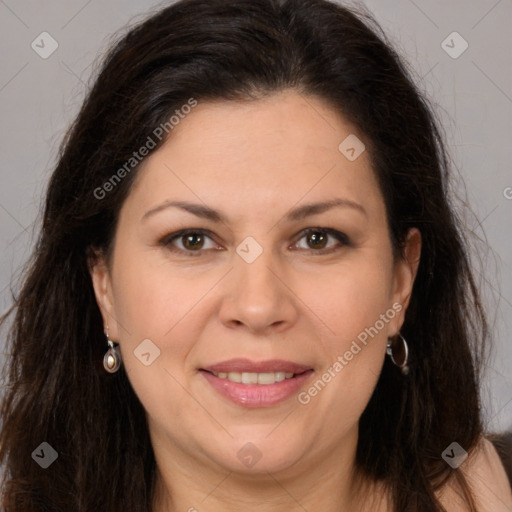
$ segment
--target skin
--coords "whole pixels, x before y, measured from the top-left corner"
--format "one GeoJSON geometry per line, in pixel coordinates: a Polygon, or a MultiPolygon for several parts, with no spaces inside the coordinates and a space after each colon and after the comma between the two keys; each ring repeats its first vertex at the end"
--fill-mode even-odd
{"type": "Polygon", "coordinates": [[[351,162],[337,148],[350,133],[364,142],[366,138],[322,100],[289,90],[255,102],[200,103],[172,132],[165,144],[146,158],[120,213],[113,251],[108,262],[100,256],[91,266],[92,285],[111,338],[119,343],[128,377],[145,410],[158,467],[154,511],[232,511],[242,508],[261,511],[320,510],[387,510],[385,494],[354,472],[358,421],[373,391],[384,362],[387,339],[400,332],[420,257],[421,237],[417,229],[409,231],[404,259],[394,259],[386,219],[385,205],[366,150],[351,162]],[[270,407],[248,408],[228,402],[212,388],[197,368],[241,356],[254,360],[283,359],[308,365],[315,370],[304,390],[324,374],[362,332],[393,308],[396,303],[402,308],[306,406],[294,397],[270,407]],[[285,219],[289,210],[308,203],[328,201],[337,197],[360,204],[366,213],[350,207],[338,207],[293,222],[285,219]],[[216,223],[171,206],[143,218],[146,212],[165,203],[179,200],[206,205],[223,213],[227,221],[216,223]],[[184,237],[166,245],[158,242],[165,236],[186,228],[209,229],[198,256],[187,256],[184,237]],[[328,235],[324,254],[302,230],[309,228],[333,228],[349,236],[348,246],[328,235]],[[143,339],[149,339],[160,349],[160,356],[146,367],[133,353],[143,339]],[[235,249],[250,235],[264,250],[252,264],[241,258],[235,249]],[[249,469],[236,455],[248,441],[255,445],[262,458],[249,469]]]}

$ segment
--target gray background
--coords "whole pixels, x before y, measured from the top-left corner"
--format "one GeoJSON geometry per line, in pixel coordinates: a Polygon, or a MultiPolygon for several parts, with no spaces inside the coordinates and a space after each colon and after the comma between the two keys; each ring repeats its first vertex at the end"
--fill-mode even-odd
{"type": "MultiPolygon", "coordinates": [[[[445,129],[454,164],[461,172],[455,184],[455,192],[469,203],[474,214],[464,214],[468,229],[487,242],[489,248],[475,258],[476,272],[489,308],[489,317],[496,340],[494,356],[489,365],[483,391],[485,413],[489,429],[500,430],[512,427],[512,286],[510,221],[512,206],[511,141],[512,127],[511,0],[414,0],[368,0],[363,3],[377,18],[399,51],[408,61],[420,87],[436,105],[445,129]],[[456,30],[470,46],[456,59],[444,50],[441,43],[456,30]]],[[[0,35],[2,48],[0,68],[0,228],[0,313],[12,303],[8,284],[19,275],[21,265],[29,256],[39,224],[42,193],[55,163],[59,143],[78,110],[91,77],[114,32],[167,2],[135,0],[56,0],[43,2],[34,0],[0,0],[0,35]],[[58,49],[46,59],[41,58],[30,45],[43,32],[48,32],[58,43],[58,49]]],[[[453,37],[446,42],[453,54],[462,48],[462,40],[453,37]]]]}

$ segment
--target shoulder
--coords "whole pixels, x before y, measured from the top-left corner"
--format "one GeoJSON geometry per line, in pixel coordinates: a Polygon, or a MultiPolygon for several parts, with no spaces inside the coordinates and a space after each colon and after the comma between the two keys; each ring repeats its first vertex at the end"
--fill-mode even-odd
{"type": "MultiPolygon", "coordinates": [[[[465,476],[476,502],[477,510],[481,512],[512,512],[512,489],[506,472],[499,454],[491,441],[482,437],[480,441],[467,458],[458,468],[465,476]]],[[[469,510],[462,499],[462,495],[454,477],[437,493],[442,504],[451,512],[465,512],[469,510]]]]}

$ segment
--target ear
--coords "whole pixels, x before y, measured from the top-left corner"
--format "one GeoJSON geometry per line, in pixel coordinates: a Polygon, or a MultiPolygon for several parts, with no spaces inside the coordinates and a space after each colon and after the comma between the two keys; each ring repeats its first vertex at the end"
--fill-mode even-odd
{"type": "Polygon", "coordinates": [[[94,250],[88,258],[88,266],[91,277],[96,300],[102,315],[105,333],[108,327],[110,340],[116,341],[119,339],[118,326],[116,321],[112,288],[111,275],[104,254],[94,250]]]}
{"type": "Polygon", "coordinates": [[[420,231],[416,228],[410,228],[407,234],[403,253],[403,257],[399,256],[394,266],[393,289],[393,304],[400,304],[401,308],[398,313],[390,324],[391,331],[388,335],[393,336],[397,334],[403,324],[405,317],[405,313],[410,301],[414,282],[416,277],[421,255],[422,240],[420,231]]]}

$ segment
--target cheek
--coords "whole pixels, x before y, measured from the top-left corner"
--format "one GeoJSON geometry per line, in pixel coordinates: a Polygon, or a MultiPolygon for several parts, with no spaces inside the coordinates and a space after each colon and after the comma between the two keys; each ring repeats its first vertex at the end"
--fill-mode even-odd
{"type": "Polygon", "coordinates": [[[378,329],[385,337],[387,321],[383,325],[379,320],[391,307],[391,311],[386,319],[395,313],[391,306],[392,288],[391,259],[383,258],[376,253],[368,251],[358,253],[341,264],[328,270],[317,271],[315,275],[308,275],[301,286],[297,280],[299,294],[313,311],[317,312],[318,316],[323,322],[325,327],[322,331],[333,348],[340,349],[378,321],[378,329]]]}
{"type": "MultiPolygon", "coordinates": [[[[308,304],[318,315],[322,321],[320,327],[322,334],[320,342],[321,350],[321,365],[317,379],[302,397],[302,403],[316,402],[315,408],[325,409],[325,414],[331,414],[334,422],[342,421],[347,428],[357,420],[366,406],[378,380],[385,354],[389,324],[396,315],[391,303],[392,291],[391,259],[387,260],[375,253],[355,258],[335,272],[329,273],[328,279],[320,286],[313,287],[308,279],[309,287],[308,304]]],[[[318,354],[320,347],[315,347],[318,354]]]]}
{"type": "Polygon", "coordinates": [[[211,287],[214,281],[209,277],[190,279],[186,278],[178,269],[159,262],[161,258],[155,258],[150,251],[137,251],[127,251],[128,256],[118,258],[113,277],[115,310],[118,317],[118,321],[126,327],[123,339],[130,338],[153,337],[159,340],[169,335],[176,324],[190,312],[194,305],[211,287]]]}
{"type": "Polygon", "coordinates": [[[368,402],[377,382],[385,355],[388,327],[396,314],[390,302],[391,293],[389,265],[382,260],[374,259],[357,265],[350,265],[342,271],[330,274],[328,281],[329,292],[325,293],[327,285],[314,288],[309,286],[308,304],[320,317],[319,327],[322,332],[320,343],[315,349],[319,355],[321,346],[321,364],[315,380],[299,395],[299,400],[306,408],[311,407],[310,413],[324,417],[325,427],[343,433],[352,427],[359,419],[368,402]]]}
{"type": "Polygon", "coordinates": [[[193,341],[199,337],[195,323],[191,321],[194,317],[194,306],[212,285],[211,278],[197,279],[191,282],[175,271],[154,262],[155,258],[149,257],[149,252],[137,252],[132,250],[124,252],[130,257],[119,257],[114,264],[113,287],[116,318],[118,322],[123,363],[129,379],[134,390],[144,407],[152,417],[161,417],[163,423],[170,424],[184,407],[191,408],[190,398],[181,385],[183,364],[193,345],[193,341]],[[165,404],[164,411],[161,404],[165,404]],[[143,356],[148,353],[149,357],[143,356]]]}

